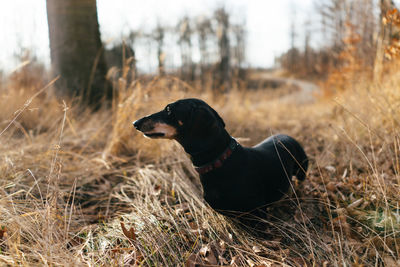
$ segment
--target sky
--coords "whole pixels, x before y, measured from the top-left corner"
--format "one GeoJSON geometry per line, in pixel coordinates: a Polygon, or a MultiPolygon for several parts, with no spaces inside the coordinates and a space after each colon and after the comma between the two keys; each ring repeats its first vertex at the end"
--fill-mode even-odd
{"type": "MultiPolygon", "coordinates": [[[[292,21],[294,20],[296,27],[301,28],[313,6],[313,0],[282,0],[278,1],[268,0],[163,0],[97,0],[98,10],[98,17],[102,39],[106,43],[118,42],[122,36],[132,30],[150,30],[158,21],[162,24],[170,26],[176,25],[178,19],[185,15],[193,16],[210,15],[216,7],[223,6],[232,14],[232,19],[240,18],[245,20],[247,32],[247,52],[246,56],[248,66],[257,67],[269,67],[273,65],[274,57],[288,49],[290,45],[289,30],[292,21]]],[[[4,0],[0,5],[0,40],[2,40],[0,47],[0,69],[11,71],[17,66],[18,58],[21,54],[23,49],[27,48],[34,52],[38,59],[48,65],[50,60],[46,8],[46,0],[4,0]]],[[[144,59],[149,54],[136,52],[137,56],[142,65],[149,61],[144,59]]]]}

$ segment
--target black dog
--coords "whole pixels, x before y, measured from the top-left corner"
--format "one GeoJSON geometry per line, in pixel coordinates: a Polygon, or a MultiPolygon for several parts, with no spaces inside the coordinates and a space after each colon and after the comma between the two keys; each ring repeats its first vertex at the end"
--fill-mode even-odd
{"type": "Polygon", "coordinates": [[[291,182],[292,176],[296,176],[298,180],[304,180],[308,165],[308,159],[301,145],[294,139],[285,135],[278,135],[272,136],[252,148],[243,147],[232,138],[225,129],[225,123],[215,110],[201,100],[195,99],[183,99],[167,105],[165,109],[161,111],[138,120],[133,123],[135,128],[144,133],[145,137],[174,139],[179,142],[190,156],[195,168],[200,175],[200,179],[203,186],[204,198],[214,210],[226,215],[233,216],[240,214],[248,213],[260,215],[260,211],[268,204],[278,200],[287,192],[291,182]]]}

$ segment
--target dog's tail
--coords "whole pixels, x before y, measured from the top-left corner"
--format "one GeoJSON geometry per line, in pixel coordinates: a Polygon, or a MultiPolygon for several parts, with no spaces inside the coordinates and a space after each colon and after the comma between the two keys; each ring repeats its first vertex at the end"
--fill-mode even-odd
{"type": "Polygon", "coordinates": [[[297,149],[296,166],[294,173],[298,180],[303,181],[305,180],[309,162],[308,158],[304,150],[300,144],[298,144],[297,149]]]}

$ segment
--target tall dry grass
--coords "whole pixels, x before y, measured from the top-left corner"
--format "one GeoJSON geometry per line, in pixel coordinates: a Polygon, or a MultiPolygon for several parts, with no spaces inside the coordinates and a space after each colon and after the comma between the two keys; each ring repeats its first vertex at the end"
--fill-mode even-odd
{"type": "Polygon", "coordinates": [[[400,80],[399,73],[393,72],[377,85],[361,77],[355,86],[343,91],[333,99],[316,99],[314,103],[302,104],[271,98],[268,90],[246,91],[244,87],[233,90],[227,94],[216,94],[205,88],[194,88],[173,77],[156,78],[152,80],[138,80],[128,84],[125,78],[129,70],[124,69],[121,77],[114,77],[114,84],[120,93],[110,109],[105,108],[95,113],[82,110],[56,99],[48,88],[34,98],[29,99],[47,85],[42,79],[27,83],[22,79],[28,70],[22,68],[0,89],[2,112],[0,116],[0,131],[11,125],[0,137],[0,170],[1,176],[0,210],[1,226],[0,261],[6,265],[83,265],[110,266],[131,265],[158,266],[199,265],[268,266],[373,266],[395,266],[399,263],[400,241],[399,189],[400,175],[399,101],[400,94],[396,86],[400,80]],[[294,136],[302,143],[311,159],[310,171],[305,182],[295,187],[295,193],[268,208],[268,217],[255,235],[209,208],[203,200],[197,176],[183,150],[173,141],[144,139],[131,125],[132,121],[146,114],[158,111],[170,102],[183,97],[196,97],[204,99],[222,115],[230,133],[245,145],[253,145],[274,133],[284,133],[294,136]]]}

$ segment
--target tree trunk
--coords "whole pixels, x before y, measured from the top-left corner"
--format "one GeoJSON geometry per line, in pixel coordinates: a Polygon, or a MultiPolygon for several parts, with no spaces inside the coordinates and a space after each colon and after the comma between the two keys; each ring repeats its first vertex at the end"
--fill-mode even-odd
{"type": "Polygon", "coordinates": [[[165,74],[165,61],[164,44],[165,32],[165,28],[158,23],[158,24],[155,30],[154,37],[155,40],[157,44],[157,52],[158,66],[158,70],[159,76],[164,76],[165,74]]]}
{"type": "Polygon", "coordinates": [[[231,84],[230,61],[230,42],[228,34],[229,26],[230,28],[229,21],[229,15],[224,8],[222,8],[217,10],[215,15],[218,23],[218,29],[217,33],[219,50],[219,54],[220,60],[217,67],[218,70],[217,85],[220,90],[224,91],[228,90],[231,84]]]}
{"type": "Polygon", "coordinates": [[[102,99],[111,97],[112,93],[111,88],[105,78],[107,70],[100,35],[97,13],[96,0],[47,0],[47,9],[52,67],[54,75],[61,75],[57,85],[57,93],[62,96],[79,97],[86,103],[98,107],[102,99]]]}

